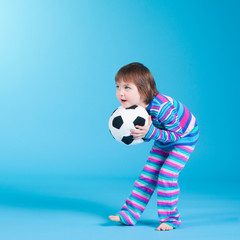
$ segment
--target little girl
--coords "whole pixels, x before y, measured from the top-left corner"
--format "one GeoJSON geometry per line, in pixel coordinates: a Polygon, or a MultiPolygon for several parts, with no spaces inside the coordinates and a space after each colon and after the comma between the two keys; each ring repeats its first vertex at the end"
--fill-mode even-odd
{"type": "Polygon", "coordinates": [[[155,189],[157,186],[157,205],[160,224],[157,228],[158,231],[163,230],[170,230],[176,228],[181,224],[180,215],[177,207],[179,191],[178,180],[179,173],[184,167],[196,145],[199,135],[197,123],[195,118],[191,112],[182,104],[178,101],[170,97],[159,93],[156,87],[155,81],[149,69],[139,63],[131,63],[121,68],[116,74],[115,79],[117,88],[116,95],[123,107],[127,108],[133,105],[139,105],[145,107],[149,114],[149,124],[146,126],[136,126],[137,130],[132,130],[131,134],[137,139],[143,138],[146,141],[155,140],[146,164],[140,176],[135,182],[131,195],[126,201],[121,210],[115,215],[108,216],[112,220],[127,225],[135,225],[143,212],[155,189]]]}

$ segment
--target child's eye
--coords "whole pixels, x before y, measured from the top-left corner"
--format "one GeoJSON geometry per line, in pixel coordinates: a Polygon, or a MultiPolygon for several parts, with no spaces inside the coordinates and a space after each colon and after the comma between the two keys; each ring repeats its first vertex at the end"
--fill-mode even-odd
{"type": "Polygon", "coordinates": [[[116,88],[118,89],[119,87],[117,84],[116,88]]]}
{"type": "Polygon", "coordinates": [[[128,90],[131,88],[127,86],[126,87],[125,85],[125,89],[128,90]]]}

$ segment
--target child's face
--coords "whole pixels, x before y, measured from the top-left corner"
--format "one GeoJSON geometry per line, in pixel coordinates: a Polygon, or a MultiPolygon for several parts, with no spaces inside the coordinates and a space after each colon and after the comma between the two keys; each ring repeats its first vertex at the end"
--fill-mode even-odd
{"type": "Polygon", "coordinates": [[[135,84],[130,82],[128,83],[120,80],[120,81],[116,83],[117,91],[116,89],[116,94],[117,98],[124,108],[126,108],[130,107],[134,105],[139,105],[145,107],[146,107],[146,105],[143,100],[135,84]]]}

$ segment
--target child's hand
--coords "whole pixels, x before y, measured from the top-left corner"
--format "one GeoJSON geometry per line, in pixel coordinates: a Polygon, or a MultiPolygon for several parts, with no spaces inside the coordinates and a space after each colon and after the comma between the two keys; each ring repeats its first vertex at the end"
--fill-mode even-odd
{"type": "Polygon", "coordinates": [[[147,133],[148,132],[150,127],[152,123],[151,115],[150,117],[149,115],[148,121],[148,125],[144,126],[140,126],[138,125],[134,126],[138,129],[135,129],[131,130],[131,135],[135,137],[133,138],[137,140],[138,139],[144,138],[147,133]]]}

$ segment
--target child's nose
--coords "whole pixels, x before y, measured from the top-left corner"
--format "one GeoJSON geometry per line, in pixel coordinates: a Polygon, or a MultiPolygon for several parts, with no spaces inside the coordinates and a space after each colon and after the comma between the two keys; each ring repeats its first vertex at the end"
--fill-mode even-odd
{"type": "Polygon", "coordinates": [[[120,90],[120,95],[123,96],[124,95],[124,91],[122,90],[120,90]]]}

